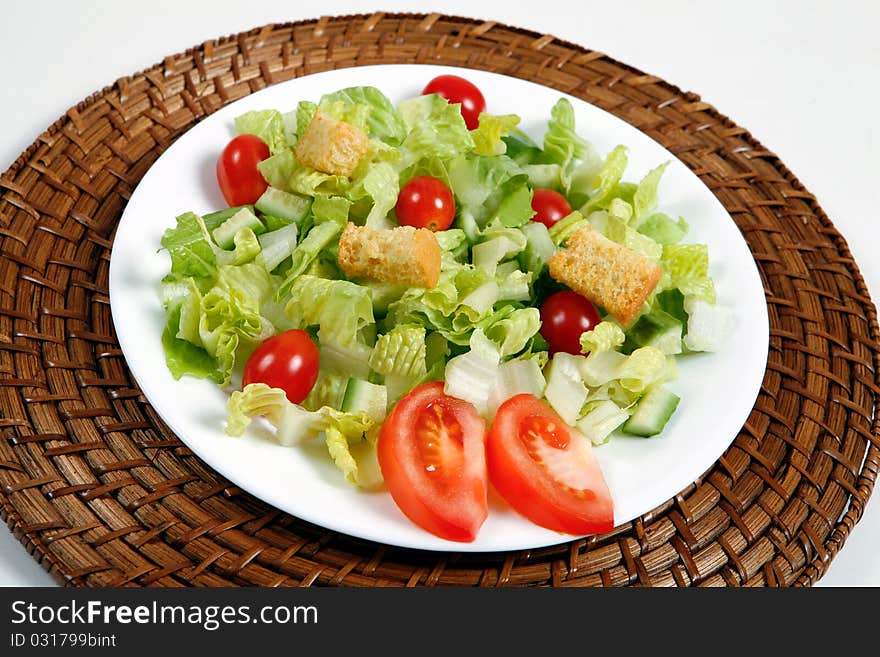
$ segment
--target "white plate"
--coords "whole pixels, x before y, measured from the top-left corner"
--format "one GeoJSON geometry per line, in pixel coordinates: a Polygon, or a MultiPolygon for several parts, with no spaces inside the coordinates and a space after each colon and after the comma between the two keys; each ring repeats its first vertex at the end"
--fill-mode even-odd
{"type": "MultiPolygon", "coordinates": [[[[496,499],[491,500],[490,514],[474,543],[462,544],[441,540],[411,524],[398,510],[388,493],[364,493],[345,483],[320,444],[305,448],[283,448],[255,429],[240,440],[224,435],[226,394],[212,383],[186,377],[176,382],[165,366],[161,337],[164,321],[158,283],[171,266],[167,253],[158,251],[162,234],[184,210],[205,213],[226,207],[215,181],[214,165],[219,152],[232,135],[233,119],[245,111],[264,108],[293,109],[301,99],[317,100],[322,94],[355,85],[376,85],[395,102],[418,94],[428,80],[441,73],[462,73],[482,89],[492,112],[520,114],[524,130],[539,141],[559,92],[534,83],[487,72],[421,65],[380,65],[320,73],[273,86],[235,102],[196,125],[171,146],[148,171],[130,199],[117,230],[110,265],[110,294],[113,319],[123,353],[138,384],[161,417],[190,449],[233,483],[288,513],[321,526],[366,539],[404,547],[460,551],[494,551],[532,548],[556,544],[573,538],[532,525],[496,499]]],[[[661,146],[623,120],[571,96],[579,131],[604,154],[618,144],[626,144],[630,157],[625,179],[637,181],[653,166],[670,159],[660,190],[660,210],[689,220],[688,242],[707,242],[719,302],[734,309],[734,329],[722,353],[692,355],[680,360],[680,378],[671,385],[683,401],[662,434],[649,440],[622,436],[595,450],[613,495],[617,525],[636,518],[680,492],[708,469],[733,440],[747,418],[757,396],[764,373],[768,346],[768,321],[762,284],[753,258],[739,230],[721,204],[691,171],[661,146]]]]}

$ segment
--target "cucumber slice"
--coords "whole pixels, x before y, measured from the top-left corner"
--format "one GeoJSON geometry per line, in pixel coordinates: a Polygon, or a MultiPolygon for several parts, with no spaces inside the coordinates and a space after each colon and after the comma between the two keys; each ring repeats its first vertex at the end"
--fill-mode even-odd
{"type": "Polygon", "coordinates": [[[376,422],[381,422],[385,417],[388,397],[386,386],[371,383],[365,380],[356,378],[350,378],[347,384],[340,410],[353,413],[364,413],[367,417],[376,422]]]}
{"type": "Polygon", "coordinates": [[[256,202],[255,206],[261,213],[297,222],[301,220],[307,213],[312,201],[307,197],[286,192],[270,186],[266,190],[256,202]]]}
{"type": "Polygon", "coordinates": [[[239,206],[227,208],[222,210],[204,215],[203,220],[208,230],[212,231],[239,211],[243,209],[247,209],[253,212],[254,208],[252,205],[246,205],[242,206],[239,206]]]}
{"type": "Polygon", "coordinates": [[[661,386],[657,386],[650,389],[636,406],[633,413],[623,427],[624,433],[645,437],[650,437],[661,432],[679,404],[680,398],[669,390],[661,386]]]}
{"type": "Polygon", "coordinates": [[[628,332],[628,339],[633,349],[646,346],[656,347],[666,355],[678,354],[682,352],[682,339],[683,323],[661,309],[656,309],[651,312],[640,317],[628,332]]]}
{"type": "Polygon", "coordinates": [[[213,230],[212,235],[217,245],[224,249],[228,249],[233,247],[236,233],[243,228],[250,228],[256,234],[260,234],[265,232],[265,227],[253,212],[247,207],[242,207],[234,214],[213,230]]]}

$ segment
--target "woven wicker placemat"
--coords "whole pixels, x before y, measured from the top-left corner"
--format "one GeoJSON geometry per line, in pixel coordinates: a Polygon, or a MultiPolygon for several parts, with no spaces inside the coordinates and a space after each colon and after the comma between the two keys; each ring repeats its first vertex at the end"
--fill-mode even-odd
{"type": "Polygon", "coordinates": [[[814,199],[774,154],[700,98],[603,55],[554,38],[493,23],[437,15],[408,16],[375,14],[265,27],[205,43],[89,97],[52,125],[0,179],[0,514],[31,554],[61,583],[72,586],[291,585],[809,585],[821,577],[863,512],[880,465],[880,423],[873,417],[878,387],[878,328],[875,309],[846,244],[814,199]],[[114,335],[107,293],[108,265],[115,227],[132,190],[157,157],[184,131],[223,105],[274,83],[323,70],[380,63],[435,63],[484,69],[539,82],[607,109],[657,140],[689,166],[723,203],[745,236],[763,277],[771,329],[767,372],[755,407],[731,447],[699,481],[648,514],[608,534],[545,549],[495,554],[447,554],[398,549],[344,536],[287,516],[228,483],[199,460],[164,426],[132,380],[114,335]]]}

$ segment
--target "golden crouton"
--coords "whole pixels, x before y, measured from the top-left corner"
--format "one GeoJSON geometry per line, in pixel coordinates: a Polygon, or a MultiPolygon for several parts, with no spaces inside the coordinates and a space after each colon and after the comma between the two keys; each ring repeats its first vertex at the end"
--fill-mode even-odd
{"type": "Polygon", "coordinates": [[[655,288],[663,273],[663,269],[649,258],[610,240],[597,231],[588,226],[577,231],[568,239],[567,246],[552,256],[549,261],[549,272],[552,277],[606,310],[624,325],[628,324],[640,310],[646,299],[655,288]]]}
{"type": "Polygon", "coordinates": [[[402,226],[387,230],[379,230],[349,223],[340,237],[338,253],[339,265],[348,277],[360,277],[430,288],[436,287],[439,279],[441,259],[441,251],[434,233],[427,229],[402,226]]]}
{"type": "Polygon", "coordinates": [[[359,162],[368,151],[369,140],[366,134],[358,128],[349,124],[335,119],[317,110],[313,119],[298,141],[294,151],[296,157],[301,163],[328,174],[347,176],[351,176],[359,162]]]}

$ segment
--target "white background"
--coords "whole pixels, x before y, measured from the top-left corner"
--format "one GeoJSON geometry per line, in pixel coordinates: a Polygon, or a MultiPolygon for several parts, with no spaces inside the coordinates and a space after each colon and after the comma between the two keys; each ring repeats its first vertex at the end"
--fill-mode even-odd
{"type": "MultiPolygon", "coordinates": [[[[774,151],[813,194],[847,240],[875,299],[880,298],[880,260],[874,256],[880,241],[880,166],[878,162],[877,108],[880,104],[880,46],[875,29],[880,22],[880,4],[869,0],[847,2],[746,0],[728,3],[686,2],[681,0],[593,2],[535,2],[436,0],[432,2],[363,2],[323,0],[319,3],[227,0],[126,3],[111,0],[69,1],[4,2],[0,24],[0,171],[5,170],[36,137],[71,106],[117,79],[148,67],[167,56],[207,40],[269,23],[375,10],[423,12],[433,11],[493,20],[546,33],[592,48],[700,95],[774,151]]],[[[880,586],[880,503],[873,501],[819,585],[880,586]]],[[[49,585],[54,583],[8,532],[0,527],[0,585],[49,585]]]]}

